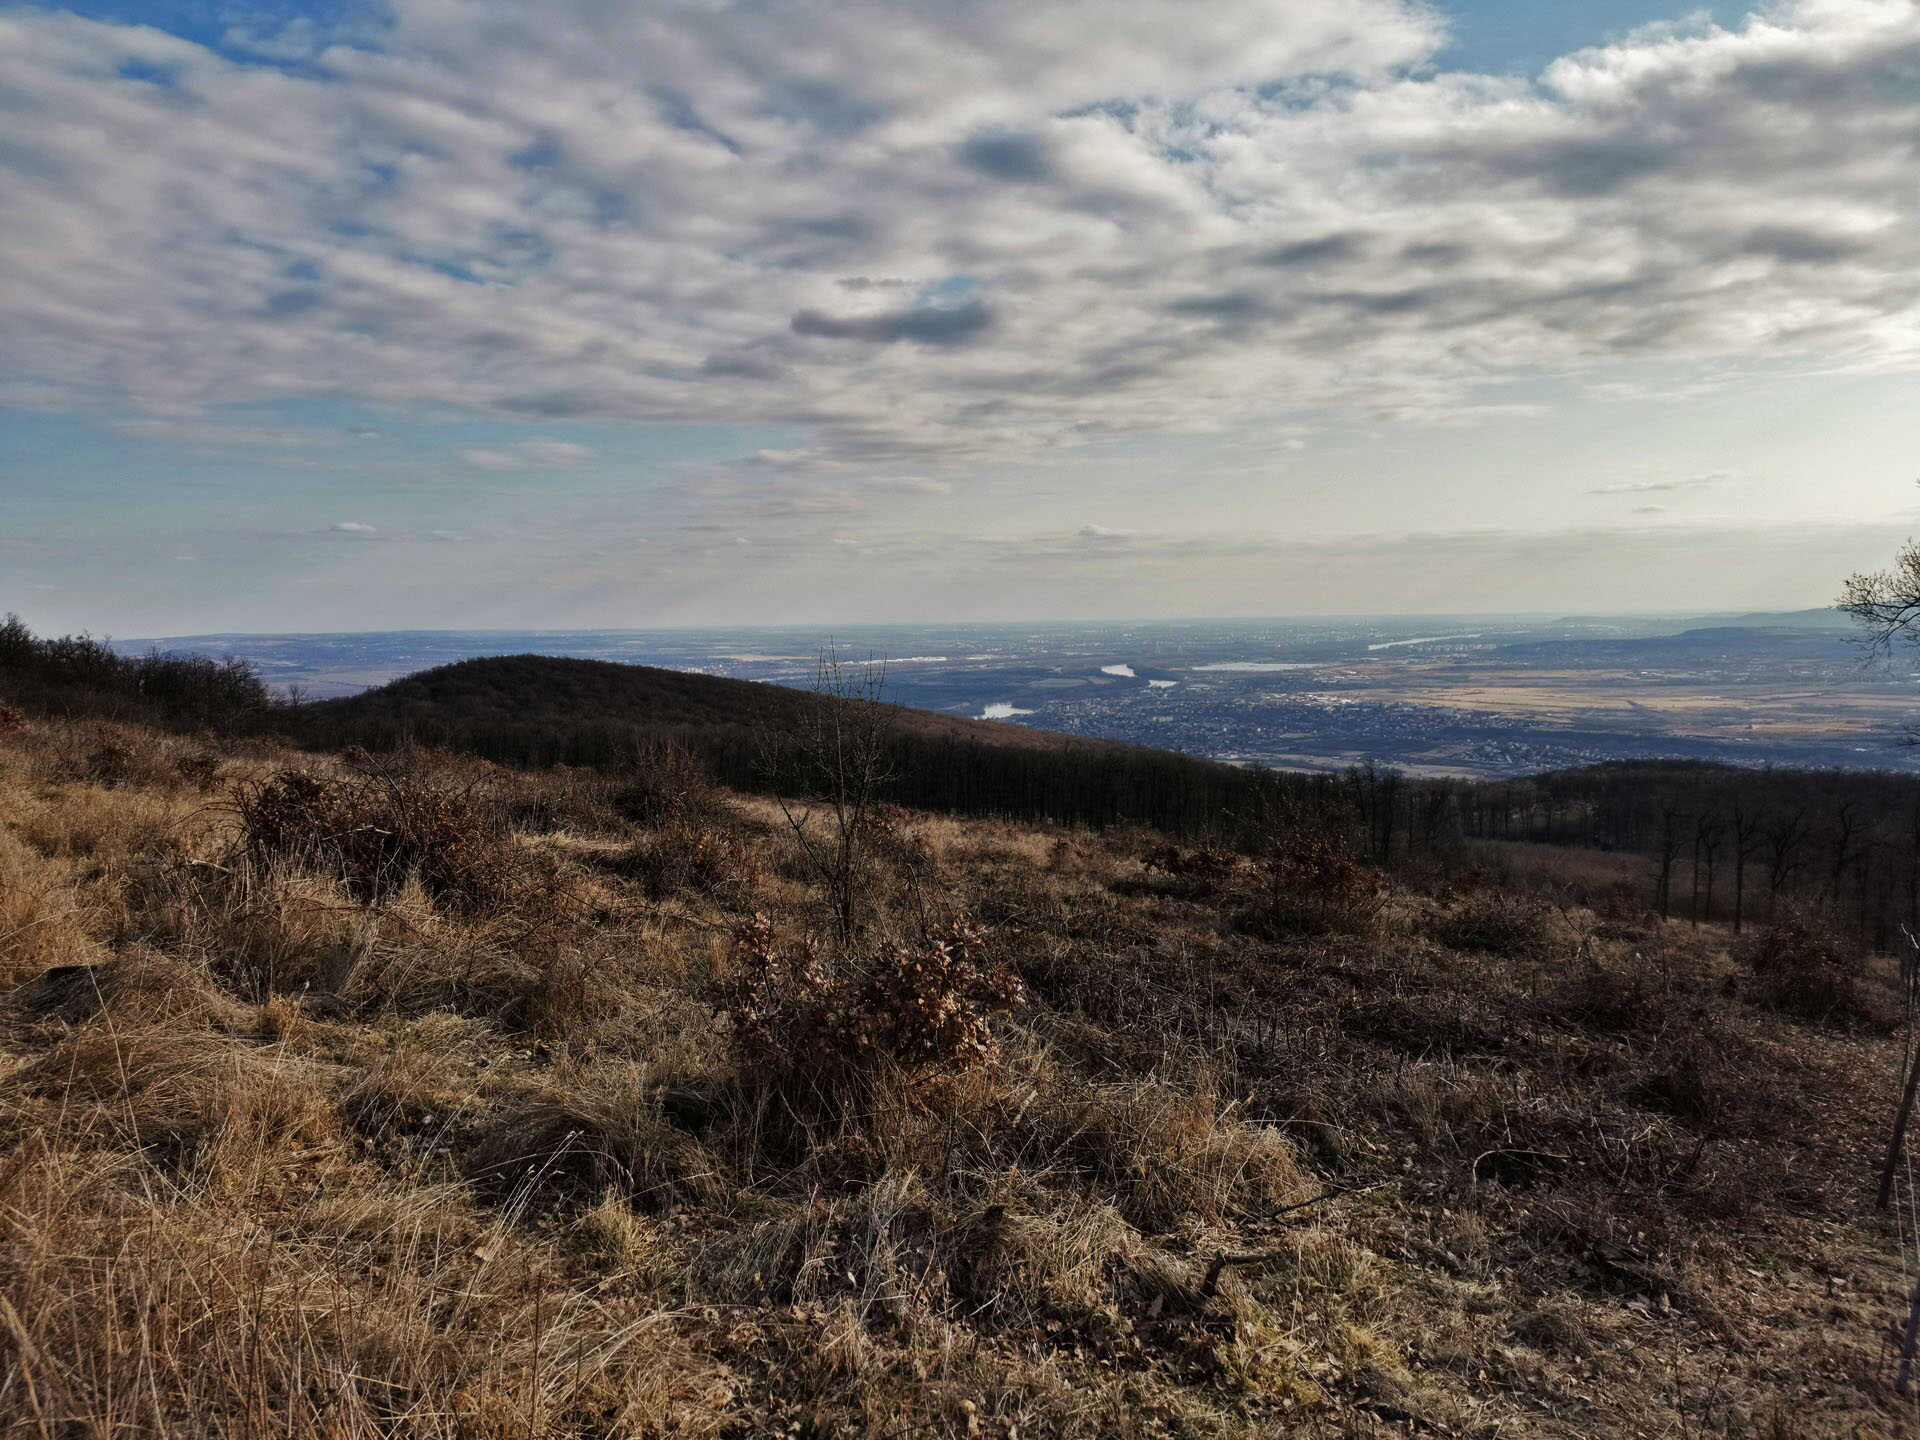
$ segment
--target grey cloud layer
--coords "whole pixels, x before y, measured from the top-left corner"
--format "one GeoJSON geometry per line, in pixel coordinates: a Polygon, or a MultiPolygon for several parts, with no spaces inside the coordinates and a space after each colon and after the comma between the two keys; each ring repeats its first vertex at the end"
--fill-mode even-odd
{"type": "MultiPolygon", "coordinates": [[[[811,424],[820,450],[851,463],[928,468],[1133,429],[1202,430],[1256,415],[1333,406],[1420,417],[1444,414],[1487,378],[1631,358],[1771,355],[1822,365],[1911,366],[1920,355],[1920,198],[1913,184],[1920,8],[1910,0],[1789,0],[1734,30],[1657,30],[1559,61],[1537,83],[1418,71],[1443,40],[1429,11],[1400,0],[1223,0],[1204,6],[1128,0],[988,0],[968,6],[708,0],[640,6],[400,0],[378,44],[321,48],[298,70],[242,65],[157,32],[19,9],[0,16],[0,402],[134,405],[183,413],[219,401],[314,393],[444,403],[542,419],[581,416],[811,424]]],[[[544,458],[487,454],[472,463],[505,468],[544,458]]]]}
{"type": "Polygon", "coordinates": [[[1498,609],[1563,614],[1570,591],[1606,611],[1663,610],[1778,608],[1826,603],[1832,576],[1891,552],[1906,532],[1891,525],[1770,528],[1651,526],[1526,535],[1474,533],[1360,537],[1310,546],[1268,536],[1037,535],[964,539],[934,534],[875,544],[848,537],[839,583],[827,591],[806,585],[815,560],[808,547],[757,541],[749,548],[718,527],[702,540],[646,549],[636,596],[635,553],[650,537],[630,516],[584,553],[563,526],[465,533],[395,531],[348,519],[316,533],[274,535],[220,528],[182,539],[199,559],[258,591],[244,612],[183,591],[176,577],[150,567],[151,539],[75,534],[28,543],[0,534],[0,564],[29,581],[22,594],[40,604],[33,578],[107,573],[129,577],[125,604],[178,634],[229,628],[238,621],[262,629],[298,630],[326,603],[329,624],[381,629],[403,614],[423,625],[524,627],[528,593],[542,595],[541,622],[561,627],[626,624],[640,613],[655,623],[764,623],[776,598],[782,616],[799,623],[838,623],[899,614],[900,593],[885,578],[890,567],[912,566],[924,618],[1024,619],[1255,613],[1472,613],[1498,609]],[[1485,586],[1490,571],[1515,577],[1490,607],[1485,586]]]}

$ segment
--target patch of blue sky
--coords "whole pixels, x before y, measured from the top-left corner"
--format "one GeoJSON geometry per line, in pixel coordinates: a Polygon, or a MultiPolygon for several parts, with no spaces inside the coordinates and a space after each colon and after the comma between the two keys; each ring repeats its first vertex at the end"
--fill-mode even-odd
{"type": "Polygon", "coordinates": [[[736,155],[744,154],[744,148],[730,136],[710,126],[702,116],[693,100],[678,91],[661,88],[653,91],[653,96],[664,118],[681,130],[711,139],[736,155]]]}
{"type": "Polygon", "coordinates": [[[167,87],[173,86],[178,80],[179,66],[164,65],[141,59],[127,59],[119,65],[116,72],[121,79],[167,87]]]}
{"type": "Polygon", "coordinates": [[[514,168],[536,172],[548,171],[559,165],[563,157],[563,149],[559,137],[551,133],[545,133],[528,145],[508,155],[507,162],[514,168]]]}
{"type": "Polygon", "coordinates": [[[979,281],[971,275],[959,274],[950,276],[924,287],[919,294],[920,303],[931,305],[951,305],[963,301],[974,294],[979,287],[979,281]]]}
{"type": "MultiPolygon", "coordinates": [[[[1543,4],[1538,0],[1443,0],[1439,7],[1452,24],[1453,41],[1437,59],[1441,67],[1493,73],[1535,73],[1560,55],[1619,38],[1647,24],[1702,18],[1731,27],[1757,6],[1752,3],[1688,5],[1666,0],[1602,0],[1582,5],[1543,4]]],[[[373,46],[391,19],[379,0],[252,0],[244,5],[225,0],[70,0],[59,7],[85,16],[120,23],[148,25],[214,49],[234,60],[297,68],[307,63],[320,42],[373,46]]],[[[692,97],[670,94],[657,97],[675,122],[737,150],[736,141],[705,124],[692,97]]],[[[791,96],[792,110],[820,120],[824,103],[819,95],[791,96]]],[[[838,117],[843,124],[856,130],[867,117],[838,117]]],[[[1126,97],[1116,97],[1106,108],[1125,108],[1126,97]]]]}
{"type": "Polygon", "coordinates": [[[1452,0],[1439,6],[1452,24],[1452,43],[1437,60],[1443,68],[1488,73],[1535,74],[1561,55],[1613,41],[1651,23],[1688,21],[1697,17],[1732,29],[1757,6],[1753,3],[1690,5],[1660,0],[1601,0],[1579,5],[1544,3],[1540,0],[1452,0]]]}
{"type": "Polygon", "coordinates": [[[0,0],[0,9],[59,9],[92,19],[154,28],[209,48],[232,60],[287,69],[307,69],[319,47],[327,43],[370,47],[391,22],[386,6],[371,0],[159,0],[65,0],[59,5],[5,3],[0,0]]]}

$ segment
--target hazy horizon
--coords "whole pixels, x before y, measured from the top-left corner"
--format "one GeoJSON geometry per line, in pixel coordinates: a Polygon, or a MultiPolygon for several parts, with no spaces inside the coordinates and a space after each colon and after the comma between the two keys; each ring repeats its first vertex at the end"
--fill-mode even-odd
{"type": "Polygon", "coordinates": [[[541,635],[687,633],[758,631],[816,633],[829,627],[850,631],[925,630],[1028,626],[1045,628],[1317,623],[1409,623],[1421,621],[1675,621],[1733,619],[1760,616],[1786,618],[1822,614],[1843,618],[1831,605],[1785,610],[1721,609],[1717,610],[1519,611],[1482,611],[1265,614],[1155,617],[1138,615],[1098,617],[1082,620],[1050,616],[1021,616],[991,620],[933,618],[913,621],[793,621],[695,625],[511,626],[391,626],[378,628],[331,630],[217,630],[196,632],[133,634],[100,631],[98,637],[117,645],[135,645],[173,640],[272,639],[342,636],[367,637],[418,635],[541,635]]]}

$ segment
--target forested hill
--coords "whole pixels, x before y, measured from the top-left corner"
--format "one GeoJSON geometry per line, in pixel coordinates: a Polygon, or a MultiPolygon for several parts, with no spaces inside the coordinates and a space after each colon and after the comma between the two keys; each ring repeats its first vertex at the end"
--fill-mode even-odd
{"type": "MultiPolygon", "coordinates": [[[[519,767],[566,765],[617,767],[665,744],[691,752],[722,782],[748,791],[788,788],[796,779],[789,768],[796,736],[843,700],[781,686],[642,666],[526,655],[472,660],[428,670],[354,697],[298,707],[282,719],[303,743],[328,748],[358,745],[375,751],[418,744],[462,752],[519,767]]],[[[1330,781],[1266,776],[1175,753],[885,705],[887,797],[905,806],[968,814],[1001,814],[1088,824],[1140,821],[1183,833],[1207,832],[1264,808],[1273,789],[1328,792],[1330,781]]]]}
{"type": "MultiPolygon", "coordinates": [[[[1167,751],[885,705],[870,708],[791,687],[611,662],[526,655],[475,659],[427,670],[351,698],[297,705],[276,698],[247,664],[168,655],[124,656],[88,637],[40,638],[11,615],[0,623],[0,730],[12,706],[43,717],[108,719],[226,735],[281,735],[313,748],[388,751],[419,745],[469,754],[522,769],[569,765],[619,770],[644,762],[667,746],[688,752],[721,782],[746,791],[809,792],[813,781],[797,764],[801,736],[834,716],[884,720],[884,798],[912,808],[1093,825],[1138,821],[1186,836],[1256,829],[1283,799],[1297,814],[1304,805],[1337,803],[1338,782],[1328,777],[1278,777],[1167,751]]],[[[861,666],[843,670],[846,694],[865,694],[861,666]]]]}
{"type": "MultiPolygon", "coordinates": [[[[333,726],[354,732],[359,744],[389,729],[404,731],[417,742],[467,749],[479,741],[490,747],[537,747],[549,743],[576,750],[597,727],[663,732],[792,728],[824,702],[820,695],[783,686],[649,666],[526,654],[473,659],[422,671],[361,694],[303,707],[304,724],[321,731],[333,726]]],[[[1056,749],[1064,747],[1123,748],[1019,727],[888,706],[891,722],[917,734],[1013,748],[1056,749]]]]}

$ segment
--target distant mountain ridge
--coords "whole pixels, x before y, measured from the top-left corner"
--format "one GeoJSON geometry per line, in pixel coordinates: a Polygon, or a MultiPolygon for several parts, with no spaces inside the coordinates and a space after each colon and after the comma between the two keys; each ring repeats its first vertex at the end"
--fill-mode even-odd
{"type": "MultiPolygon", "coordinates": [[[[1639,617],[1645,623],[1666,622],[1677,632],[1696,629],[1745,628],[1796,629],[1810,628],[1842,630],[1850,629],[1854,623],[1836,607],[1817,607],[1809,609],[1776,612],[1772,611],[1689,613],[1639,617]]],[[[1569,627],[1594,625],[1625,626],[1637,618],[1625,616],[1572,614],[1557,617],[1552,624],[1569,627]]]]}
{"type": "MultiPolygon", "coordinates": [[[[1602,660],[1630,668],[1651,662],[1680,663],[1700,668],[1718,661],[1748,656],[1832,663],[1851,659],[1857,648],[1851,626],[1843,616],[1837,626],[1819,620],[1757,615],[1719,618],[1715,624],[1692,626],[1667,635],[1621,637],[1589,636],[1520,641],[1498,647],[1495,653],[1506,660],[1526,659],[1535,663],[1591,663],[1602,660]]],[[[1800,612],[1814,617],[1824,612],[1800,612]]]]}
{"type": "Polygon", "coordinates": [[[1807,610],[1784,612],[1752,612],[1730,617],[1712,617],[1715,624],[1694,628],[1733,628],[1814,629],[1846,632],[1856,628],[1856,622],[1836,607],[1821,607],[1807,610]]]}

